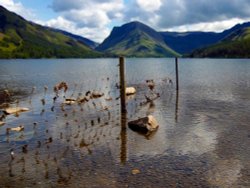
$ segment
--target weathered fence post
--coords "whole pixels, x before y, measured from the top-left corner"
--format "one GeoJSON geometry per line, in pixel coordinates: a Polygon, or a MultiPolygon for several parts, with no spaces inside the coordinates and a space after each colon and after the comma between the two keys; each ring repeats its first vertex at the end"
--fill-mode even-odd
{"type": "Polygon", "coordinates": [[[126,163],[127,153],[127,138],[126,127],[127,119],[126,100],[126,89],[125,72],[125,64],[124,57],[119,57],[119,61],[120,81],[120,92],[121,110],[121,130],[120,134],[121,138],[121,148],[120,155],[121,163],[124,164],[126,163]]]}
{"type": "Polygon", "coordinates": [[[119,57],[119,61],[120,75],[120,92],[121,108],[121,112],[124,113],[126,112],[126,87],[125,76],[125,72],[124,57],[119,57]]]}
{"type": "Polygon", "coordinates": [[[179,80],[178,67],[178,57],[175,57],[175,62],[176,76],[176,89],[178,92],[179,88],[179,80]]]}
{"type": "Polygon", "coordinates": [[[178,64],[178,57],[175,57],[175,63],[176,77],[176,99],[175,114],[175,120],[177,123],[178,119],[178,111],[179,97],[179,79],[178,64]]]}

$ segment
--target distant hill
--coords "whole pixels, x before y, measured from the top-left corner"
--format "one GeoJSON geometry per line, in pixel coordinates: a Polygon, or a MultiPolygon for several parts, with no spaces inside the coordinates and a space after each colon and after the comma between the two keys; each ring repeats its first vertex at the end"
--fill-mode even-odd
{"type": "Polygon", "coordinates": [[[54,29],[54,30],[63,34],[70,37],[71,38],[72,38],[80,42],[81,42],[86,45],[92,49],[94,49],[100,44],[84,37],[70,33],[62,30],[56,29],[54,29]]]}
{"type": "Polygon", "coordinates": [[[46,27],[27,21],[20,16],[7,10],[4,7],[0,6],[0,58],[49,58],[56,57],[54,58],[86,57],[98,57],[102,54],[93,50],[85,44],[85,41],[72,35],[72,36],[68,33],[64,33],[61,31],[57,31],[54,29],[46,27]]]}
{"type": "Polygon", "coordinates": [[[196,49],[213,44],[217,42],[221,39],[221,36],[216,33],[212,32],[165,32],[159,32],[161,33],[163,37],[165,42],[173,49],[177,52],[184,55],[184,54],[188,54],[195,50],[196,49]]]}
{"type": "Polygon", "coordinates": [[[177,53],[169,47],[168,47],[163,38],[161,34],[157,32],[153,29],[146,25],[136,21],[125,24],[120,27],[114,27],[111,33],[96,49],[99,51],[111,54],[127,56],[132,57],[169,57],[177,56],[181,55],[177,53]]]}
{"type": "Polygon", "coordinates": [[[231,28],[226,30],[221,33],[218,33],[221,35],[221,39],[219,40],[222,40],[226,38],[232,34],[238,31],[239,30],[249,27],[250,27],[250,22],[244,22],[246,23],[238,24],[236,25],[231,28]]]}
{"type": "Polygon", "coordinates": [[[160,32],[164,38],[165,41],[169,46],[171,48],[182,55],[189,54],[194,51],[198,49],[207,47],[211,45],[213,45],[222,41],[230,35],[235,32],[243,28],[250,27],[250,22],[246,22],[248,23],[238,24],[233,27],[229,29],[219,33],[211,32],[160,32]]]}
{"type": "Polygon", "coordinates": [[[199,49],[194,51],[190,56],[193,57],[210,57],[231,58],[250,58],[250,27],[244,27],[246,28],[241,28],[228,34],[224,39],[217,43],[208,47],[199,49]]]}
{"type": "MultiPolygon", "coordinates": [[[[198,54],[203,51],[203,49],[215,47],[218,49],[217,44],[220,46],[220,49],[224,47],[225,42],[226,40],[228,45],[229,36],[230,36],[234,33],[245,28],[250,27],[250,22],[242,24],[238,24],[233,27],[229,29],[219,33],[211,32],[158,32],[146,25],[142,23],[136,21],[125,24],[120,27],[114,27],[111,33],[96,49],[99,51],[111,54],[128,56],[137,57],[169,57],[182,55],[187,56],[202,57],[206,57],[207,53],[198,54]]],[[[219,53],[221,52],[209,54],[210,57],[216,54],[216,57],[241,57],[241,53],[237,54],[234,50],[234,55],[227,54],[223,55],[219,53]]],[[[248,46],[244,42],[244,45],[244,46],[248,46]]],[[[230,54],[230,51],[226,52],[230,54]]],[[[242,56],[242,57],[246,57],[246,55],[242,56]]]]}

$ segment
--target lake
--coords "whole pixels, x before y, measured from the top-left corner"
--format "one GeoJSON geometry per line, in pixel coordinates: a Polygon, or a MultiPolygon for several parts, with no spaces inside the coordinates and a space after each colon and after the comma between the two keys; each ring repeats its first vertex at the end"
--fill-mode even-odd
{"type": "Polygon", "coordinates": [[[0,60],[0,91],[9,90],[10,97],[1,99],[1,114],[4,125],[0,126],[0,187],[151,187],[250,187],[250,73],[250,60],[240,59],[179,59],[179,93],[175,88],[175,60],[170,58],[127,58],[126,63],[126,85],[135,87],[137,91],[135,95],[127,97],[126,104],[127,113],[122,115],[119,96],[119,59],[61,59],[21,60],[0,60]],[[150,135],[143,135],[133,131],[127,126],[128,122],[151,114],[157,119],[159,126],[158,130],[150,135]],[[90,100],[84,103],[68,105],[64,104],[65,98],[81,98],[89,91],[95,91],[103,93],[102,97],[90,100]],[[29,111],[18,114],[2,116],[7,104],[12,107],[27,107],[29,111]],[[59,92],[58,97],[55,101],[54,86],[62,81],[67,82],[68,90],[59,92]],[[6,129],[20,126],[25,126],[22,132],[11,131],[7,133],[6,129]],[[151,91],[145,82],[153,78],[156,87],[151,91]],[[146,97],[154,97],[157,92],[161,96],[147,103],[146,97]]]}

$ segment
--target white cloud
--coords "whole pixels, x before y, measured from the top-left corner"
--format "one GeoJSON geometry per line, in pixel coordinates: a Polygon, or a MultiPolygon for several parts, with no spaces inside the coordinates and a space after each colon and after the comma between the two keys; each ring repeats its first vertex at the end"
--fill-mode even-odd
{"type": "Polygon", "coordinates": [[[102,42],[107,36],[110,32],[111,28],[108,27],[113,21],[122,19],[123,14],[121,13],[124,7],[123,0],[94,0],[90,1],[84,0],[54,0],[52,4],[52,9],[61,15],[56,19],[51,20],[47,22],[47,25],[55,27],[69,31],[75,34],[79,34],[83,36],[91,39],[98,42],[102,42]]]}
{"type": "Polygon", "coordinates": [[[89,28],[85,27],[87,28],[77,29],[75,33],[90,39],[95,40],[93,41],[101,43],[110,33],[111,31],[109,28],[105,27],[99,29],[99,30],[95,28],[89,28]]]}
{"type": "Polygon", "coordinates": [[[94,26],[102,24],[103,25],[110,23],[112,18],[113,19],[119,18],[122,16],[121,12],[124,7],[123,1],[121,0],[94,0],[90,1],[84,0],[54,0],[52,6],[52,7],[55,11],[60,12],[62,16],[71,21],[78,23],[81,23],[78,25],[82,25],[82,23],[88,25],[92,25],[94,26]]]}
{"type": "Polygon", "coordinates": [[[31,20],[32,20],[36,17],[35,16],[34,12],[30,9],[25,8],[22,4],[23,3],[12,1],[14,0],[0,0],[0,5],[4,6],[5,8],[22,16],[26,19],[31,20]]]}
{"type": "Polygon", "coordinates": [[[228,20],[211,22],[207,22],[192,24],[183,25],[175,27],[162,29],[160,30],[176,31],[180,32],[195,31],[208,31],[217,32],[221,32],[234,26],[237,24],[243,23],[249,21],[250,19],[250,18],[246,19],[233,18],[228,20]]]}
{"type": "Polygon", "coordinates": [[[88,27],[83,27],[79,28],[77,25],[77,23],[70,21],[66,19],[61,16],[58,17],[50,20],[46,22],[40,21],[38,21],[39,24],[67,31],[72,33],[75,34],[91,39],[97,42],[102,42],[103,39],[110,33],[110,29],[104,26],[99,28],[99,29],[88,27]]]}
{"type": "Polygon", "coordinates": [[[50,27],[54,27],[60,29],[74,30],[75,26],[74,23],[71,22],[67,20],[60,16],[54,19],[52,19],[46,22],[40,24],[46,25],[50,27]]]}
{"type": "Polygon", "coordinates": [[[154,12],[155,11],[160,9],[158,8],[160,8],[162,4],[161,0],[145,0],[147,1],[143,0],[136,0],[136,1],[140,8],[146,11],[150,12],[154,12]]]}
{"type": "Polygon", "coordinates": [[[250,0],[230,0],[232,1],[224,0],[211,1],[207,0],[163,0],[146,0],[148,1],[140,0],[135,1],[129,1],[129,5],[126,8],[125,12],[123,16],[123,22],[127,22],[137,20],[147,24],[157,30],[166,31],[166,30],[177,31],[214,31],[219,32],[229,28],[239,23],[250,21],[250,0]]]}
{"type": "Polygon", "coordinates": [[[75,23],[76,23],[79,28],[86,27],[102,27],[110,23],[111,20],[110,20],[108,16],[104,11],[97,9],[93,9],[89,10],[72,10],[64,14],[64,18],[65,18],[75,23]]]}
{"type": "Polygon", "coordinates": [[[219,21],[223,21],[235,18],[239,18],[244,19],[250,17],[250,11],[249,13],[250,5],[250,0],[219,0],[215,1],[203,0],[188,0],[190,1],[182,0],[174,1],[170,0],[166,0],[157,13],[161,18],[157,24],[160,28],[167,27],[174,27],[178,26],[183,25],[214,22],[219,21]]]}

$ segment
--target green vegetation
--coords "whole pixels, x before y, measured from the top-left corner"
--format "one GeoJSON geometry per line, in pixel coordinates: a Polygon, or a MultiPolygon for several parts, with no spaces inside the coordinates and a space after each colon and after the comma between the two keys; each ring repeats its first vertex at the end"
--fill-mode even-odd
{"type": "Polygon", "coordinates": [[[101,51],[106,53],[125,56],[130,57],[166,57],[181,56],[166,45],[161,35],[149,27],[139,22],[132,22],[119,27],[114,28],[110,35],[97,49],[101,51]]]}
{"type": "Polygon", "coordinates": [[[250,22],[239,24],[231,28],[220,33],[204,32],[189,32],[185,33],[169,32],[158,32],[148,26],[138,22],[133,22],[125,24],[120,27],[114,27],[110,35],[97,47],[98,44],[88,39],[59,30],[42,26],[28,21],[0,6],[0,58],[84,58],[107,57],[123,56],[130,57],[167,57],[182,56],[178,53],[185,54],[190,54],[189,57],[239,58],[250,58],[250,22]],[[98,51],[93,50],[94,47],[98,51]]]}
{"type": "Polygon", "coordinates": [[[25,20],[21,17],[15,14],[8,11],[0,6],[0,58],[69,58],[100,57],[101,53],[93,50],[83,43],[75,39],[65,35],[61,32],[29,22],[25,20]]]}
{"type": "Polygon", "coordinates": [[[231,34],[223,40],[220,42],[211,46],[194,51],[190,56],[193,57],[209,57],[230,58],[250,58],[250,27],[246,28],[244,28],[236,31],[231,34]]]}
{"type": "Polygon", "coordinates": [[[131,32],[131,36],[112,47],[105,51],[111,54],[114,54],[126,56],[147,57],[160,57],[172,56],[176,56],[180,55],[176,53],[165,45],[160,43],[158,43],[151,38],[146,34],[142,32],[138,31],[131,32]]]}

